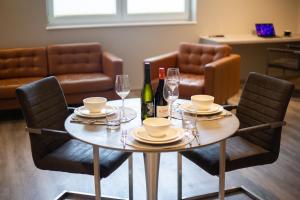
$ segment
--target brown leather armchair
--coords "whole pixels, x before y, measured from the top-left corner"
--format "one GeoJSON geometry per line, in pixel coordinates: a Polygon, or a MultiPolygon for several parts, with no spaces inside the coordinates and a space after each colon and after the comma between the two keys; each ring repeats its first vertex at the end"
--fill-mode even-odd
{"type": "Polygon", "coordinates": [[[189,99],[191,95],[200,94],[208,94],[214,96],[216,103],[224,103],[230,97],[237,93],[240,87],[240,55],[231,54],[231,48],[227,45],[211,45],[187,43],[181,43],[178,51],[146,59],[145,62],[150,62],[151,68],[151,79],[153,88],[157,88],[158,78],[158,68],[161,67],[167,68],[174,67],[178,67],[180,70],[180,83],[179,90],[180,98],[189,99]]]}
{"type": "Polygon", "coordinates": [[[81,103],[84,98],[91,96],[103,96],[109,99],[115,99],[117,98],[114,87],[115,76],[118,74],[122,74],[122,70],[123,60],[109,53],[102,51],[102,46],[98,43],[76,43],[74,44],[62,44],[50,45],[47,47],[48,55],[49,75],[54,75],[59,81],[65,94],[68,104],[74,104],[81,103]]]}
{"type": "Polygon", "coordinates": [[[23,85],[43,78],[47,75],[47,64],[46,49],[43,47],[38,47],[36,48],[24,48],[8,49],[4,49],[0,50],[0,110],[9,109],[14,109],[19,107],[19,104],[16,99],[15,89],[23,85]]]}

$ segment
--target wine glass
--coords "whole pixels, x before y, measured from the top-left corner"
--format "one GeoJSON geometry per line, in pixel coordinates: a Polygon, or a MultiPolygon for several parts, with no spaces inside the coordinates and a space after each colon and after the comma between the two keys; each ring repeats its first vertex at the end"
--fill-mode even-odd
{"type": "Polygon", "coordinates": [[[125,113],[124,104],[124,100],[129,93],[130,93],[130,89],[129,76],[127,75],[116,75],[115,86],[115,90],[119,97],[120,96],[122,100],[122,116],[121,121],[123,122],[127,121],[127,119],[125,113]]]}
{"type": "Polygon", "coordinates": [[[171,84],[172,82],[174,85],[174,82],[178,85],[180,81],[180,73],[178,68],[168,68],[167,72],[167,76],[166,78],[168,82],[169,80],[171,84]]]}
{"type": "Polygon", "coordinates": [[[164,99],[168,102],[169,106],[169,118],[171,121],[172,117],[172,106],[173,102],[177,100],[179,96],[178,84],[169,83],[168,80],[166,80],[164,86],[163,91],[163,95],[164,99]]]}

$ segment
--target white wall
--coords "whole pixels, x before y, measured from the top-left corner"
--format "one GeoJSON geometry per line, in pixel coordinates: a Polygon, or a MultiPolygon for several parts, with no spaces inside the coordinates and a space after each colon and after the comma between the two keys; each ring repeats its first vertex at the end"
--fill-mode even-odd
{"type": "Polygon", "coordinates": [[[298,31],[300,32],[297,10],[298,0],[253,0],[249,1],[237,0],[198,0],[198,25],[157,26],[137,27],[90,28],[89,29],[63,30],[55,30],[47,31],[45,28],[47,24],[45,1],[28,0],[24,1],[12,0],[0,0],[0,48],[28,47],[37,46],[44,46],[48,44],[58,43],[81,42],[97,41],[101,43],[106,50],[110,51],[124,59],[124,72],[130,75],[133,88],[140,88],[142,83],[142,63],[144,58],[175,50],[181,41],[198,42],[198,35],[215,34],[249,34],[253,28],[255,22],[273,22],[279,34],[286,29],[290,29],[295,33],[298,23],[298,31]]]}

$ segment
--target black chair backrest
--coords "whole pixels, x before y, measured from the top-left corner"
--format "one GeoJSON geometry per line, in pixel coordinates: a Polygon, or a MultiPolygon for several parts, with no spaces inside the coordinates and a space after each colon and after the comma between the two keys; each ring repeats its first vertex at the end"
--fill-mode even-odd
{"type": "MultiPolygon", "coordinates": [[[[236,114],[240,121],[241,128],[272,122],[279,121],[283,121],[284,119],[288,104],[290,100],[294,87],[294,85],[287,81],[264,75],[257,73],[252,72],[249,75],[244,87],[237,110],[236,114]]],[[[278,128],[271,130],[258,132],[251,134],[246,134],[242,136],[246,139],[272,152],[277,157],[279,153],[280,147],[281,132],[282,128],[278,128]]]]}
{"type": "MultiPolygon", "coordinates": [[[[43,128],[60,130],[64,130],[64,122],[68,114],[68,110],[65,98],[61,88],[56,78],[54,77],[47,77],[47,78],[27,84],[16,89],[16,94],[20,104],[28,128],[43,128]]],[[[32,154],[36,165],[38,165],[38,161],[45,155],[64,143],[69,139],[69,135],[48,135],[44,134],[40,135],[32,133],[30,133],[30,137],[32,150],[32,154]]]]}
{"type": "Polygon", "coordinates": [[[66,101],[61,88],[58,82],[55,77],[48,77],[41,80],[30,83],[21,87],[17,88],[16,92],[28,127],[33,128],[47,128],[51,129],[64,130],[64,120],[68,115],[68,111],[66,101]]]}

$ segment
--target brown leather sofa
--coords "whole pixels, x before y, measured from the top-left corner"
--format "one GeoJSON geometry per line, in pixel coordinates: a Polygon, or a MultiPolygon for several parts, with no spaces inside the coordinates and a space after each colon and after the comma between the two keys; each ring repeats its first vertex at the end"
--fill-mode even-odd
{"type": "Polygon", "coordinates": [[[179,90],[180,98],[189,99],[191,95],[200,94],[208,94],[214,96],[216,103],[222,103],[226,102],[228,98],[232,96],[238,92],[240,87],[240,55],[231,54],[231,48],[227,45],[211,45],[187,43],[181,43],[179,46],[179,50],[174,52],[146,59],[145,62],[150,62],[151,68],[151,77],[153,88],[157,88],[158,78],[158,68],[161,67],[167,68],[174,67],[178,67],[180,70],[180,83],[179,90]]]}
{"type": "Polygon", "coordinates": [[[41,79],[47,75],[47,64],[46,49],[43,47],[36,48],[24,48],[12,49],[0,50],[0,110],[19,108],[19,105],[16,99],[16,93],[15,91],[18,87],[31,82],[41,79]]]}
{"type": "Polygon", "coordinates": [[[49,75],[54,75],[59,80],[67,100],[68,104],[81,103],[84,98],[92,96],[102,96],[112,100],[117,98],[114,88],[115,76],[118,74],[122,74],[122,60],[111,54],[102,51],[101,45],[98,43],[83,43],[81,44],[65,44],[49,45],[47,48],[48,55],[49,75]]]}
{"type": "Polygon", "coordinates": [[[114,88],[115,75],[122,74],[122,70],[123,60],[107,52],[103,52],[100,43],[76,43],[74,44],[63,44],[49,45],[46,49],[45,47],[31,48],[7,49],[0,50],[0,110],[12,109],[19,108],[19,104],[16,100],[15,90],[20,86],[40,79],[50,75],[56,76],[62,87],[66,97],[68,104],[76,104],[81,103],[84,98],[91,96],[103,96],[109,99],[117,99],[114,88]]]}

